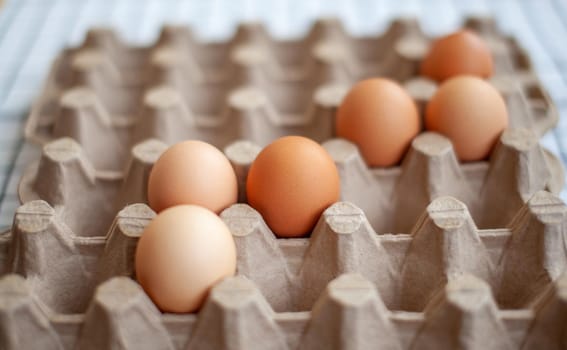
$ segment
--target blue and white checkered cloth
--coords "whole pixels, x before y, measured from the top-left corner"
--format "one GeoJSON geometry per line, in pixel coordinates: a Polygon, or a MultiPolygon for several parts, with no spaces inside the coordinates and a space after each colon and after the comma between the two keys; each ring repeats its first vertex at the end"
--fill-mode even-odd
{"type": "MultiPolygon", "coordinates": [[[[429,0],[425,1],[375,0],[274,0],[270,1],[256,0],[241,1],[225,0],[200,1],[196,0],[84,0],[9,0],[0,11],[0,228],[9,226],[18,203],[17,184],[25,166],[38,157],[38,148],[23,141],[23,125],[31,105],[41,89],[53,59],[63,47],[78,44],[83,40],[86,30],[92,26],[113,26],[124,39],[134,44],[148,44],[155,40],[163,23],[190,25],[203,39],[222,40],[231,36],[237,24],[244,20],[258,20],[265,23],[275,37],[296,37],[305,33],[314,19],[323,16],[339,17],[352,34],[375,34],[385,29],[392,17],[413,16],[419,18],[423,28],[429,35],[441,35],[458,28],[464,16],[475,14],[490,15],[495,18],[502,31],[515,36],[529,52],[540,78],[556,103],[561,115],[558,127],[543,137],[542,144],[562,159],[563,163],[567,163],[567,44],[567,0],[498,0],[429,0]]],[[[566,201],[567,193],[565,189],[560,196],[566,201]]]]}

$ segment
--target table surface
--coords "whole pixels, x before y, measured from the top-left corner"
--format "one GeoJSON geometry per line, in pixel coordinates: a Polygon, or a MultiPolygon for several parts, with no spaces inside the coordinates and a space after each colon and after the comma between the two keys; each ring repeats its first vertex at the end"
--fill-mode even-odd
{"type": "MultiPolygon", "coordinates": [[[[352,34],[375,34],[383,31],[393,17],[412,16],[418,18],[424,30],[431,35],[441,35],[457,29],[465,15],[489,15],[495,18],[501,30],[518,38],[522,45],[528,49],[540,78],[555,102],[561,115],[558,127],[545,135],[540,142],[566,164],[567,158],[567,14],[567,0],[511,0],[489,1],[454,0],[412,1],[330,0],[310,1],[306,0],[238,1],[226,0],[204,1],[158,0],[54,0],[6,0],[0,13],[0,230],[11,225],[14,212],[18,205],[17,185],[23,169],[40,155],[38,147],[25,142],[23,138],[23,126],[32,103],[39,93],[53,59],[63,47],[77,45],[83,40],[86,30],[92,26],[112,26],[127,40],[134,44],[148,44],[155,40],[162,24],[167,23],[190,25],[203,39],[222,40],[230,37],[239,21],[256,20],[265,23],[274,36],[286,38],[301,36],[309,27],[313,19],[324,16],[339,17],[352,34]]],[[[563,200],[567,200],[567,189],[560,194],[563,200]]]]}

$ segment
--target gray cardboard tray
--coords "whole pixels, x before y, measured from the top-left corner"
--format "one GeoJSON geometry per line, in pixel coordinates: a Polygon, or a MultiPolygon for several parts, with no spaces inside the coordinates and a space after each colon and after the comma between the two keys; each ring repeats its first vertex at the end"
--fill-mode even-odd
{"type": "MultiPolygon", "coordinates": [[[[567,206],[546,189],[558,189],[556,161],[538,145],[535,135],[523,129],[505,131],[489,162],[459,165],[447,138],[429,132],[416,138],[401,168],[378,172],[366,168],[354,145],[338,138],[324,144],[340,168],[343,200],[327,209],[309,238],[277,239],[254,209],[245,204],[245,192],[239,202],[220,214],[230,228],[238,248],[237,275],[216,286],[199,314],[183,315],[161,314],[135,281],[133,258],[138,237],[155,214],[145,203],[145,184],[152,165],[167,145],[154,139],[143,142],[133,149],[126,176],[114,178],[95,170],[81,146],[71,139],[61,139],[48,143],[38,164],[31,164],[22,179],[19,191],[23,204],[17,211],[12,229],[0,236],[0,328],[6,331],[3,345],[8,349],[33,348],[33,344],[51,344],[53,348],[98,348],[285,349],[326,348],[359,349],[382,344],[386,348],[454,348],[455,344],[468,348],[562,348],[565,326],[565,281],[567,262],[567,206]],[[466,204],[451,195],[469,200],[480,221],[500,218],[497,228],[479,229],[466,204]],[[371,198],[377,210],[367,209],[368,215],[352,202],[368,203],[371,198]],[[375,232],[368,218],[384,230],[375,232]]],[[[243,185],[249,165],[261,147],[245,140],[230,144],[225,151],[243,185]]]]}
{"type": "Polygon", "coordinates": [[[506,97],[512,122],[487,161],[459,164],[449,141],[439,134],[424,132],[416,138],[399,167],[368,169],[354,144],[334,137],[332,122],[335,109],[348,87],[358,79],[383,73],[403,83],[422,108],[437,87],[434,82],[415,76],[416,68],[430,41],[412,20],[398,20],[379,38],[352,38],[334,20],[319,21],[304,39],[288,42],[273,40],[260,25],[242,25],[232,40],[224,43],[199,43],[187,29],[167,27],[154,47],[131,48],[107,30],[91,31],[82,47],[65,50],[54,65],[44,91],[31,113],[25,130],[28,138],[44,144],[41,159],[27,168],[18,189],[22,205],[17,211],[11,230],[0,234],[0,349],[366,349],[370,348],[413,349],[564,349],[567,341],[567,207],[555,196],[562,188],[564,176],[560,161],[537,143],[540,136],[557,122],[556,110],[539,83],[524,51],[512,39],[501,35],[489,20],[471,19],[464,24],[484,35],[494,55],[497,75],[491,80],[506,97]],[[199,314],[161,314],[136,282],[133,259],[138,237],[155,214],[146,204],[146,180],[153,164],[168,145],[185,138],[200,138],[222,148],[236,171],[240,187],[239,202],[221,213],[238,246],[237,275],[216,285],[199,314]],[[263,145],[287,133],[305,135],[323,143],[337,164],[341,179],[341,201],[326,209],[309,238],[277,239],[254,209],[246,204],[245,183],[248,167],[263,145]]]}

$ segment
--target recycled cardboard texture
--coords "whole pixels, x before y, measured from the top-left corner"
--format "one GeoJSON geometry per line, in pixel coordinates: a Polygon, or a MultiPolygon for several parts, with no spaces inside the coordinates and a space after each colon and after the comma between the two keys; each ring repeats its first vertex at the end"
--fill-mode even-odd
{"type": "Polygon", "coordinates": [[[40,200],[32,201],[19,208],[11,235],[9,270],[19,274],[6,274],[0,281],[0,324],[4,349],[30,348],[39,344],[44,348],[119,349],[128,348],[309,349],[327,348],[362,349],[378,345],[391,349],[412,348],[466,349],[539,348],[560,349],[564,347],[567,304],[566,245],[566,206],[549,192],[540,191],[522,208],[508,228],[496,230],[477,230],[464,205],[450,196],[434,200],[416,224],[411,234],[375,235],[360,209],[347,202],[336,203],[325,212],[310,239],[276,240],[256,211],[244,204],[236,204],[221,214],[233,232],[238,248],[238,276],[227,279],[215,287],[199,314],[176,315],[161,314],[133,279],[133,255],[135,242],[154,214],[145,204],[131,204],[119,213],[107,237],[89,241],[70,232],[50,205],[40,200]],[[101,282],[95,292],[75,289],[88,279],[98,278],[101,282]],[[87,245],[98,257],[75,253],[87,245]],[[76,297],[81,300],[78,309],[70,310],[76,297]],[[74,264],[60,266],[64,260],[73,260],[74,264]],[[313,311],[298,312],[305,305],[313,311]],[[57,263],[50,258],[57,255],[57,263]]]}
{"type": "MultiPolygon", "coordinates": [[[[357,38],[348,35],[337,20],[319,20],[304,38],[293,41],[281,41],[272,38],[261,24],[242,24],[230,40],[220,43],[204,43],[197,41],[187,27],[164,27],[157,42],[149,47],[131,47],[121,41],[115,33],[108,29],[91,30],[81,47],[65,50],[55,62],[43,93],[32,110],[25,132],[29,139],[43,143],[54,138],[71,137],[81,144],[97,169],[121,172],[131,146],[149,138],[157,138],[169,144],[189,138],[201,139],[222,148],[239,139],[245,139],[262,146],[283,135],[305,135],[321,143],[334,136],[333,124],[334,112],[351,85],[360,79],[379,76],[389,77],[405,85],[422,107],[436,90],[436,83],[418,75],[419,64],[432,40],[421,31],[416,20],[406,19],[395,21],[385,33],[373,37],[357,38]],[[117,157],[104,157],[111,152],[117,157]]],[[[557,123],[557,112],[538,80],[526,54],[512,38],[502,35],[490,19],[469,19],[464,25],[482,34],[493,54],[496,74],[491,80],[505,97],[511,117],[510,126],[514,128],[530,128],[539,137],[557,123]]]]}
{"type": "Polygon", "coordinates": [[[417,136],[400,166],[387,169],[368,169],[354,144],[333,137],[332,120],[335,109],[348,86],[360,78],[384,73],[404,83],[421,108],[437,87],[433,82],[413,76],[429,41],[412,20],[398,21],[381,37],[358,39],[348,36],[336,21],[319,21],[304,39],[294,42],[276,42],[258,25],[243,25],[228,43],[198,43],[186,29],[166,27],[153,48],[131,48],[119,42],[111,31],[91,31],[82,48],[66,50],[56,62],[45,89],[28,120],[26,136],[44,144],[42,158],[27,169],[18,188],[22,202],[10,231],[0,234],[0,349],[359,349],[378,348],[393,349],[564,349],[567,344],[567,208],[555,195],[563,186],[563,170],[559,160],[538,145],[538,138],[557,121],[555,109],[540,86],[527,57],[513,39],[502,36],[488,20],[475,19],[464,24],[482,33],[494,53],[497,73],[492,82],[506,95],[513,128],[506,131],[488,161],[460,165],[447,138],[431,132],[417,136]],[[134,255],[138,238],[155,214],[146,204],[146,183],[152,165],[170,143],[187,138],[201,138],[222,148],[233,165],[240,188],[239,202],[221,213],[237,244],[237,276],[216,285],[199,314],[161,314],[135,280],[134,255]],[[248,168],[263,144],[290,132],[320,140],[336,162],[341,178],[341,201],[327,208],[309,238],[277,239],[259,214],[246,204],[245,184],[248,168]]]}
{"type": "MultiPolygon", "coordinates": [[[[565,315],[549,308],[540,318],[535,316],[544,298],[561,285],[567,263],[567,208],[556,196],[539,188],[521,184],[552,184],[553,167],[547,166],[550,159],[534,140],[514,143],[515,135],[526,135],[526,130],[507,130],[491,158],[513,169],[511,173],[490,170],[495,164],[477,163],[466,177],[457,177],[452,187],[447,174],[465,173],[467,165],[459,165],[446,139],[434,133],[423,134],[415,141],[401,168],[389,171],[398,175],[380,177],[362,165],[347,182],[358,183],[365,178],[379,190],[384,183],[400,184],[405,173],[426,189],[440,187],[436,182],[443,178],[445,191],[470,186],[463,179],[478,186],[473,193],[480,193],[503,172],[517,185],[514,196],[530,198],[514,212],[501,212],[500,216],[513,218],[495,229],[479,230],[464,202],[437,192],[415,218],[410,211],[377,210],[377,222],[386,221],[391,212],[412,221],[412,227],[400,234],[376,233],[362,210],[351,202],[339,202],[326,209],[310,238],[276,239],[259,214],[245,203],[235,204],[220,215],[228,225],[237,244],[239,276],[218,285],[199,315],[161,315],[134,280],[133,258],[138,237],[155,214],[145,203],[144,187],[151,166],[167,146],[153,139],[135,146],[125,179],[100,177],[79,145],[69,138],[48,143],[38,164],[32,164],[21,181],[20,194],[24,203],[17,211],[12,231],[1,237],[5,276],[0,284],[1,326],[7,330],[6,348],[16,348],[28,340],[22,332],[41,324],[45,337],[65,348],[186,348],[324,348],[327,341],[338,348],[365,348],[377,342],[391,348],[418,348],[424,345],[450,349],[457,343],[466,348],[484,348],[488,331],[494,348],[516,348],[523,344],[544,342],[561,349],[566,322],[565,315]],[[414,158],[442,172],[434,177],[408,169],[414,158]],[[23,306],[33,320],[15,315],[23,306]],[[14,294],[26,300],[12,306],[14,294]],[[555,341],[540,332],[557,332],[555,341]],[[427,152],[419,151],[421,142],[429,144],[427,152]],[[449,292],[465,295],[450,300],[449,292]],[[124,207],[114,218],[112,210],[124,207]],[[511,156],[497,156],[502,151],[511,156]]],[[[248,167],[260,148],[243,141],[230,145],[226,152],[236,169],[242,185],[248,167]]],[[[332,140],[325,145],[340,168],[354,168],[349,159],[364,165],[354,146],[343,140],[332,140]]],[[[393,196],[376,190],[376,202],[393,196]]],[[[345,185],[343,198],[352,190],[354,200],[356,192],[345,185]]],[[[390,223],[405,221],[395,218],[390,223]]]]}

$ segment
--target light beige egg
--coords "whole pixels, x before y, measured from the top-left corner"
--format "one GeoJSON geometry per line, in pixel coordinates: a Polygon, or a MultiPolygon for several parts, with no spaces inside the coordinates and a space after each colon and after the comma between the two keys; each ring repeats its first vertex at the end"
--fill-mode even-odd
{"type": "Polygon", "coordinates": [[[167,209],[158,214],[145,229],[137,245],[135,260],[136,278],[153,301],[162,311],[178,313],[194,312],[200,308],[211,288],[225,277],[234,275],[236,267],[236,250],[234,241],[228,228],[220,218],[210,210],[194,205],[179,205],[167,209]]]}

